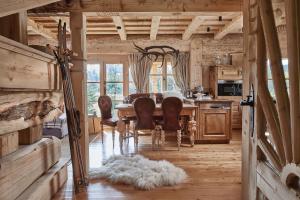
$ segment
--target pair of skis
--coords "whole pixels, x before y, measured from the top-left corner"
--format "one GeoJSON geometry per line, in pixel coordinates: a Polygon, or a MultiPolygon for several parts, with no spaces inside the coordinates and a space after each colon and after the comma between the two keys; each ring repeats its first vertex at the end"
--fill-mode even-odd
{"type": "Polygon", "coordinates": [[[60,67],[64,95],[64,99],[67,119],[69,140],[71,157],[72,162],[73,174],[73,179],[76,193],[80,188],[84,188],[88,183],[85,173],[84,168],[80,144],[81,131],[80,126],[80,112],[76,108],[75,100],[74,97],[69,65],[71,53],[73,52],[67,49],[66,35],[66,23],[62,26],[61,20],[59,21],[58,30],[58,47],[53,50],[55,56],[60,67]]]}

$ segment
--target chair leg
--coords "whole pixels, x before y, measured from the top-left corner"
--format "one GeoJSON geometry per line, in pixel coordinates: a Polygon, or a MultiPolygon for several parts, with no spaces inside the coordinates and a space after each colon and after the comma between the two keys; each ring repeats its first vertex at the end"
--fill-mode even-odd
{"type": "Polygon", "coordinates": [[[192,131],[190,137],[191,147],[195,146],[194,145],[194,131],[192,131]]]}
{"type": "Polygon", "coordinates": [[[177,130],[177,139],[178,151],[179,151],[181,143],[181,130],[177,130]]]}
{"type": "Polygon", "coordinates": [[[103,124],[101,124],[101,135],[102,143],[104,143],[104,137],[103,124]]]}
{"type": "Polygon", "coordinates": [[[155,129],[151,131],[152,139],[152,150],[154,150],[155,142],[157,137],[156,134],[156,129],[155,129]]]}
{"type": "Polygon", "coordinates": [[[161,142],[163,148],[165,144],[165,131],[163,130],[161,130],[161,142]]]}
{"type": "Polygon", "coordinates": [[[160,146],[161,134],[161,127],[160,126],[156,126],[156,130],[155,128],[156,132],[156,134],[157,138],[156,136],[157,144],[156,144],[158,148],[160,146]]]}
{"type": "Polygon", "coordinates": [[[137,151],[138,147],[138,131],[136,130],[134,130],[134,145],[137,151]]]}
{"type": "Polygon", "coordinates": [[[114,149],[115,136],[115,127],[113,127],[112,130],[112,135],[113,147],[114,149]]]}
{"type": "Polygon", "coordinates": [[[119,132],[119,141],[120,145],[119,143],[120,147],[121,154],[123,154],[123,132],[119,132]]]}

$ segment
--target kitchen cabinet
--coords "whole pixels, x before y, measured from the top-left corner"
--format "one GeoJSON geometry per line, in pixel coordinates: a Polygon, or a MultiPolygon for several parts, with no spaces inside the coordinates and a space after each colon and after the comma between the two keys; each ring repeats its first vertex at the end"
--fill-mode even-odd
{"type": "Polygon", "coordinates": [[[215,100],[207,101],[196,101],[195,103],[198,107],[196,112],[197,130],[195,138],[196,142],[201,143],[229,143],[231,137],[232,121],[231,117],[232,101],[226,100],[215,100]]]}
{"type": "Polygon", "coordinates": [[[242,78],[242,69],[238,67],[228,66],[218,66],[218,80],[241,80],[242,78]]]}

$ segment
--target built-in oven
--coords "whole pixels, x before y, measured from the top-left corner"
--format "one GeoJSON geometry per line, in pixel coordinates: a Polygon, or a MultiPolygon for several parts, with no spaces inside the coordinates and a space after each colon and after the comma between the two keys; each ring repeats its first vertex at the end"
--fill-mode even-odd
{"type": "Polygon", "coordinates": [[[242,96],[242,80],[218,80],[218,96],[242,96]]]}

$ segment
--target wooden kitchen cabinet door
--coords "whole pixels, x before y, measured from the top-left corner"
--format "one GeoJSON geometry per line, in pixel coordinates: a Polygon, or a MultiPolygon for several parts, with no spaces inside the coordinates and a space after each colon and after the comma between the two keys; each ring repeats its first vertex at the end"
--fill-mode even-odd
{"type": "Polygon", "coordinates": [[[200,123],[201,131],[200,136],[201,134],[201,140],[212,141],[217,141],[215,140],[222,141],[229,141],[231,136],[230,132],[231,132],[230,122],[231,118],[229,110],[219,109],[210,109],[208,110],[202,110],[200,117],[201,122],[200,123]]]}

